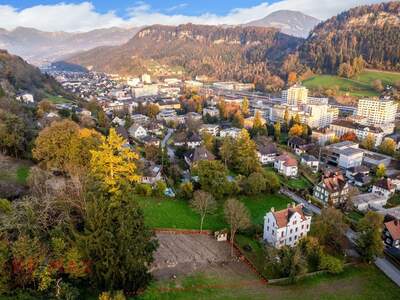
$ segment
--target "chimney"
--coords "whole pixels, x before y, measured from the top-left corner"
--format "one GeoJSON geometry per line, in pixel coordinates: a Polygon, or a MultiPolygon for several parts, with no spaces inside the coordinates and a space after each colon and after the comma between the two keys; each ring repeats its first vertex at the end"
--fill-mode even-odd
{"type": "Polygon", "coordinates": [[[271,207],[271,212],[275,212],[275,211],[274,207],[271,207]]]}

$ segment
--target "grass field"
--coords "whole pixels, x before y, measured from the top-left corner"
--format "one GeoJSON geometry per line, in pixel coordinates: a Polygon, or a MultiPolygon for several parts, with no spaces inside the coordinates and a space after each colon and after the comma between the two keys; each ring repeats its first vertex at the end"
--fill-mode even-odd
{"type": "Polygon", "coordinates": [[[333,276],[326,274],[317,275],[300,280],[296,284],[288,286],[270,285],[263,285],[252,282],[246,283],[236,282],[227,276],[223,276],[204,274],[197,274],[193,276],[160,282],[154,283],[139,299],[143,300],[164,299],[162,300],[175,299],[244,299],[260,300],[258,299],[279,300],[320,299],[339,300],[398,299],[400,289],[372,265],[360,265],[356,266],[347,267],[342,274],[333,276]]]}
{"type": "Polygon", "coordinates": [[[305,178],[304,177],[301,177],[297,178],[292,178],[288,180],[287,181],[286,183],[288,187],[295,189],[299,189],[299,190],[303,189],[307,189],[311,187],[312,186],[310,182],[305,178]]]}
{"type": "Polygon", "coordinates": [[[4,156],[0,155],[0,181],[11,182],[26,185],[26,181],[29,175],[30,163],[26,161],[19,160],[4,156]]]}
{"type": "Polygon", "coordinates": [[[73,101],[68,99],[61,96],[57,96],[48,94],[46,96],[46,100],[48,100],[54,104],[60,104],[73,103],[73,101]]]}
{"type": "MultiPolygon", "coordinates": [[[[146,223],[152,228],[165,228],[188,229],[199,229],[199,215],[190,208],[188,202],[182,200],[164,199],[156,199],[152,197],[147,198],[136,196],[144,212],[146,223]]],[[[278,210],[286,207],[291,200],[281,195],[261,195],[252,197],[246,196],[238,197],[244,203],[250,212],[253,224],[263,224],[263,216],[273,207],[278,210]]],[[[222,205],[215,214],[206,216],[203,229],[214,230],[224,229],[227,226],[224,220],[222,205]]]]}
{"type": "Polygon", "coordinates": [[[335,86],[339,87],[340,94],[344,95],[348,93],[350,96],[359,97],[364,97],[379,96],[379,93],[372,88],[372,82],[377,79],[381,80],[384,86],[387,85],[393,85],[393,83],[400,80],[400,73],[387,72],[371,70],[367,70],[362,73],[354,78],[348,79],[332,75],[317,75],[310,78],[304,81],[303,84],[308,88],[312,90],[316,90],[320,87],[324,89],[331,88],[335,86]]]}

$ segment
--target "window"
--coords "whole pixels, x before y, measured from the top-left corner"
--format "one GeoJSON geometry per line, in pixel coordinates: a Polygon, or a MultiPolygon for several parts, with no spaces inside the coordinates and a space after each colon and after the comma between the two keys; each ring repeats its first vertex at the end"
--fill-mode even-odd
{"type": "Polygon", "coordinates": [[[274,234],[274,230],[272,230],[272,236],[274,234]]]}
{"type": "Polygon", "coordinates": [[[304,223],[301,228],[304,229],[304,223]]]}
{"type": "Polygon", "coordinates": [[[309,225],[307,225],[307,231],[309,229],[309,225]]]}
{"type": "Polygon", "coordinates": [[[297,223],[296,219],[294,222],[293,220],[293,225],[296,225],[297,223]]]}
{"type": "Polygon", "coordinates": [[[282,230],[281,235],[282,238],[284,236],[284,232],[282,230]]]}
{"type": "Polygon", "coordinates": [[[293,233],[293,229],[291,229],[290,232],[291,235],[293,233]]]}
{"type": "Polygon", "coordinates": [[[267,231],[269,231],[269,226],[267,226],[267,231]]]}
{"type": "Polygon", "coordinates": [[[298,227],[296,227],[295,230],[296,233],[298,231],[298,227]]]}
{"type": "Polygon", "coordinates": [[[289,236],[289,242],[293,241],[292,240],[291,236],[290,238],[289,236]]]}
{"type": "Polygon", "coordinates": [[[294,239],[297,240],[297,235],[296,236],[295,234],[294,239]]]}

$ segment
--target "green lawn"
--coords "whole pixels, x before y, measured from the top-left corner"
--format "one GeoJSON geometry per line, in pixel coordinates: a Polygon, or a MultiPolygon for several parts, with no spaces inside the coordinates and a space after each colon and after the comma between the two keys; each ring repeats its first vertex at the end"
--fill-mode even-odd
{"type": "Polygon", "coordinates": [[[54,104],[61,104],[72,103],[75,102],[71,100],[63,97],[62,96],[58,96],[47,94],[46,96],[46,100],[48,100],[54,104]]]}
{"type": "Polygon", "coordinates": [[[28,176],[29,176],[30,168],[26,166],[22,166],[18,168],[16,172],[16,179],[18,183],[22,184],[26,184],[28,176]]]}
{"type": "Polygon", "coordinates": [[[271,195],[267,195],[249,196],[244,196],[238,197],[246,206],[249,210],[252,218],[252,223],[256,225],[263,225],[263,219],[266,213],[273,207],[277,210],[280,210],[286,208],[288,204],[292,202],[290,199],[282,195],[276,194],[271,195]]]}
{"type": "Polygon", "coordinates": [[[304,177],[300,177],[298,178],[292,178],[286,181],[287,186],[293,189],[307,189],[311,187],[312,186],[310,182],[305,178],[304,177]]]}
{"type": "Polygon", "coordinates": [[[294,284],[289,286],[281,285],[269,285],[238,283],[234,285],[231,284],[237,282],[228,276],[213,276],[201,273],[192,276],[154,283],[139,299],[143,300],[196,299],[202,300],[215,299],[246,299],[259,300],[263,299],[274,300],[301,300],[306,299],[315,300],[319,299],[328,300],[356,300],[383,299],[387,300],[398,299],[400,289],[384,275],[372,265],[360,265],[345,268],[345,270],[342,274],[333,276],[334,275],[323,274],[303,279],[294,284]]]}
{"type": "Polygon", "coordinates": [[[317,75],[310,78],[304,81],[303,84],[308,88],[312,90],[316,90],[320,87],[324,89],[331,88],[338,86],[341,94],[348,94],[355,97],[366,97],[379,96],[379,93],[375,91],[372,87],[372,82],[377,79],[380,79],[384,85],[391,85],[395,82],[400,80],[400,73],[383,72],[370,70],[367,70],[362,73],[354,78],[348,79],[332,75],[317,75]]]}
{"type": "MultiPolygon", "coordinates": [[[[199,229],[199,215],[190,208],[188,202],[182,200],[168,199],[157,199],[153,197],[148,198],[136,196],[144,212],[146,223],[152,228],[166,228],[189,229],[199,229]]],[[[257,225],[262,225],[265,214],[273,207],[278,210],[286,207],[291,200],[281,195],[260,195],[258,196],[243,196],[238,199],[243,202],[250,211],[253,224],[257,225]]],[[[222,203],[218,210],[215,214],[206,216],[203,229],[214,230],[219,230],[227,227],[224,220],[222,203]]]]}

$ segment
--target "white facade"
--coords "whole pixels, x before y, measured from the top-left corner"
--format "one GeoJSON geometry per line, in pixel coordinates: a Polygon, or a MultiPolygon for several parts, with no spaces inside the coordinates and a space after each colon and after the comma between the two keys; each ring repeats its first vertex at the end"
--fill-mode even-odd
{"type": "Polygon", "coordinates": [[[219,132],[221,138],[228,137],[234,138],[234,139],[238,138],[241,132],[241,129],[233,127],[231,128],[229,128],[221,130],[220,133],[219,132]]]}
{"type": "Polygon", "coordinates": [[[199,130],[200,133],[206,132],[214,136],[217,136],[219,132],[219,126],[215,124],[203,124],[199,130]]]}
{"type": "Polygon", "coordinates": [[[142,83],[149,84],[153,83],[151,81],[151,76],[148,74],[143,74],[141,77],[142,83]]]}
{"type": "Polygon", "coordinates": [[[145,128],[140,125],[135,124],[131,126],[128,131],[129,131],[130,136],[134,138],[139,139],[139,138],[147,136],[147,132],[145,128]]]}
{"type": "Polygon", "coordinates": [[[296,177],[298,174],[298,168],[296,159],[279,156],[280,157],[277,157],[274,163],[274,167],[278,172],[279,173],[284,175],[288,177],[296,177]]]}
{"type": "Polygon", "coordinates": [[[294,247],[300,239],[306,236],[310,229],[311,223],[311,217],[304,214],[302,206],[300,204],[299,206],[276,212],[272,209],[268,212],[264,218],[264,228],[263,239],[273,246],[277,248],[284,246],[294,247]]]}
{"type": "Polygon", "coordinates": [[[203,109],[203,116],[206,116],[207,114],[212,117],[219,117],[220,113],[218,108],[214,107],[208,107],[203,109]]]}
{"type": "Polygon", "coordinates": [[[398,104],[392,100],[380,99],[382,100],[370,99],[360,99],[358,102],[357,115],[361,116],[366,117],[369,125],[376,125],[394,123],[397,111],[398,104]]]}
{"type": "Polygon", "coordinates": [[[348,133],[353,133],[356,135],[357,139],[361,141],[365,139],[369,134],[373,137],[375,141],[375,147],[378,147],[382,142],[385,135],[382,129],[374,126],[370,127],[358,124],[353,124],[349,121],[338,121],[333,123],[329,127],[329,129],[334,132],[336,136],[340,137],[348,133]]]}
{"type": "Polygon", "coordinates": [[[282,97],[286,102],[289,105],[293,105],[298,106],[296,105],[306,104],[308,100],[308,90],[307,88],[303,86],[296,85],[286,90],[282,91],[282,97]]]}

